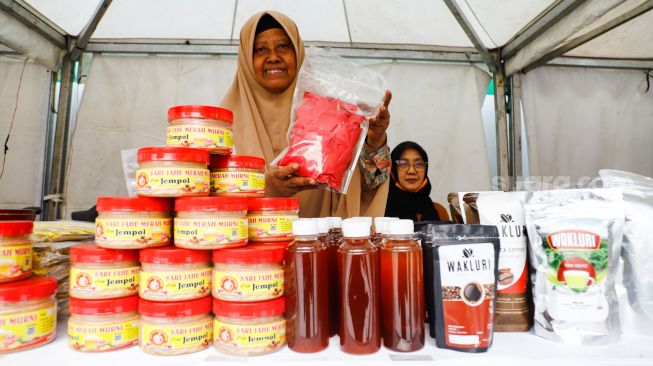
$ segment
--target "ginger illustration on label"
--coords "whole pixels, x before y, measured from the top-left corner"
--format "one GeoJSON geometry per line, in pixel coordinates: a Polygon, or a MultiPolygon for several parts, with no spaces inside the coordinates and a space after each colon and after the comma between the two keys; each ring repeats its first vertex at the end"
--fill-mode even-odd
{"type": "Polygon", "coordinates": [[[0,278],[6,278],[19,277],[31,271],[32,267],[32,244],[25,244],[27,245],[7,246],[0,246],[0,278]]]}

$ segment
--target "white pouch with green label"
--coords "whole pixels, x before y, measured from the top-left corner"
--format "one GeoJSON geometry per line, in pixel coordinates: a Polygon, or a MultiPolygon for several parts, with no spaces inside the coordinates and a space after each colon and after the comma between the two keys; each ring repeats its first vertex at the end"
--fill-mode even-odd
{"type": "Polygon", "coordinates": [[[622,196],[620,190],[602,189],[584,189],[530,192],[524,204],[526,223],[531,253],[531,264],[535,271],[531,276],[535,309],[534,329],[536,335],[567,344],[603,344],[619,341],[621,332],[617,295],[615,291],[615,281],[622,242],[624,215],[622,196]]]}

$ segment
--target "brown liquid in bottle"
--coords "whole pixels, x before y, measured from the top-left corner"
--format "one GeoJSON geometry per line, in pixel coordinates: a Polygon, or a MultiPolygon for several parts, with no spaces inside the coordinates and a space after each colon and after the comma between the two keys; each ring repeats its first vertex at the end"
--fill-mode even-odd
{"type": "Polygon", "coordinates": [[[288,347],[294,351],[307,353],[320,351],[326,348],[329,340],[328,329],[329,320],[328,307],[328,289],[327,254],[326,250],[319,241],[315,240],[296,240],[290,244],[286,252],[285,263],[285,282],[287,337],[288,347]]]}
{"type": "Polygon", "coordinates": [[[417,241],[411,239],[407,236],[402,236],[400,240],[392,235],[384,244],[380,251],[381,273],[382,325],[384,346],[392,351],[407,352],[419,350],[424,346],[424,313],[423,277],[422,270],[423,266],[421,248],[417,241]]]}
{"type": "Polygon", "coordinates": [[[329,325],[329,336],[331,337],[338,334],[339,308],[339,293],[337,273],[338,273],[337,260],[337,251],[338,247],[337,243],[333,243],[331,237],[328,237],[326,243],[327,264],[329,279],[329,325]]]}
{"type": "Polygon", "coordinates": [[[338,261],[341,311],[339,326],[340,345],[343,352],[354,354],[367,354],[375,352],[379,349],[381,344],[380,313],[379,268],[378,249],[366,238],[344,238],[343,243],[338,249],[338,261]]]}

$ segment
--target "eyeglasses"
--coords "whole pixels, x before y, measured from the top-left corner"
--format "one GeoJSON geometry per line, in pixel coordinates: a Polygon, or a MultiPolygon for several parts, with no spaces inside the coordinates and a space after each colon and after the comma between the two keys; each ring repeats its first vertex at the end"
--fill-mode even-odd
{"type": "Polygon", "coordinates": [[[419,160],[412,163],[406,160],[401,159],[395,161],[398,170],[407,170],[411,165],[417,171],[424,171],[426,168],[428,164],[427,162],[419,160]]]}

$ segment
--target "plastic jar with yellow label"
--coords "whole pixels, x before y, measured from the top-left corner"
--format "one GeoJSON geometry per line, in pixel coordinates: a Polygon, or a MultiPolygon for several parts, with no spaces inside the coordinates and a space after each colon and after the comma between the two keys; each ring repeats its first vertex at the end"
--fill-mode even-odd
{"type": "Polygon", "coordinates": [[[174,244],[179,247],[193,249],[218,249],[245,246],[248,242],[247,200],[243,198],[227,197],[189,197],[177,199],[175,203],[176,216],[174,220],[174,244]]]}
{"type": "Polygon", "coordinates": [[[213,299],[213,311],[215,318],[213,327],[214,333],[213,338],[215,347],[218,351],[232,355],[247,356],[252,356],[268,354],[280,350],[286,343],[285,297],[282,297],[271,301],[248,303],[236,303],[213,299]]]}
{"type": "Polygon", "coordinates": [[[100,300],[89,300],[70,298],[69,309],[71,314],[68,323],[68,345],[74,350],[82,352],[99,352],[119,350],[133,346],[138,343],[138,325],[139,319],[138,310],[139,296],[130,296],[124,298],[100,300]]]}
{"type": "Polygon", "coordinates": [[[171,203],[170,199],[143,197],[98,197],[97,202],[98,216],[95,221],[96,228],[95,241],[98,246],[115,249],[139,249],[149,247],[164,246],[170,244],[172,218],[170,217],[171,203]]]}
{"type": "Polygon", "coordinates": [[[296,198],[250,198],[248,202],[249,240],[253,242],[267,242],[288,241],[292,241],[292,221],[298,218],[299,206],[299,200],[296,198]]]}
{"type": "Polygon", "coordinates": [[[213,318],[210,314],[211,306],[211,297],[188,301],[161,303],[140,299],[139,306],[139,311],[141,318],[139,337],[139,342],[141,350],[147,353],[157,355],[176,355],[192,353],[206,349],[212,343],[213,329],[213,318]]]}
{"type": "Polygon", "coordinates": [[[179,147],[146,147],[138,149],[137,160],[139,165],[136,174],[136,192],[137,196],[161,197],[209,196],[210,174],[208,167],[209,161],[209,152],[205,150],[179,147]]]}
{"type": "Polygon", "coordinates": [[[29,221],[0,221],[0,283],[21,280],[29,277],[32,272],[32,243],[30,239],[33,227],[33,222],[29,221]]]}
{"type": "Polygon", "coordinates": [[[283,265],[285,250],[284,245],[266,244],[256,244],[238,248],[217,250],[213,252],[214,267],[213,272],[213,297],[222,300],[236,302],[264,301],[282,297],[284,293],[284,269],[283,265]]]}
{"type": "Polygon", "coordinates": [[[71,297],[82,299],[107,299],[124,297],[137,294],[139,286],[139,274],[140,266],[138,262],[138,250],[117,250],[101,248],[94,244],[80,244],[70,248],[70,258],[71,266],[69,280],[69,292],[71,297]]]}
{"type": "Polygon", "coordinates": [[[34,277],[25,280],[8,283],[0,284],[0,354],[4,353],[33,348],[50,342],[55,338],[56,330],[56,317],[57,313],[55,295],[57,284],[56,279],[48,277],[34,277]]]}
{"type": "Polygon", "coordinates": [[[234,155],[228,156],[212,155],[210,164],[211,176],[211,182],[210,195],[215,196],[259,197],[263,197],[265,192],[265,160],[259,157],[234,155]]]}
{"type": "Polygon", "coordinates": [[[233,143],[233,113],[229,110],[211,106],[190,105],[174,106],[168,110],[168,117],[169,125],[166,132],[166,146],[199,148],[205,149],[215,154],[231,154],[233,143]]]}
{"type": "Polygon", "coordinates": [[[145,249],[140,251],[140,259],[142,267],[140,274],[139,289],[140,297],[151,301],[166,302],[190,300],[210,296],[211,292],[211,269],[209,265],[211,251],[198,251],[173,247],[157,248],[145,249]]]}

